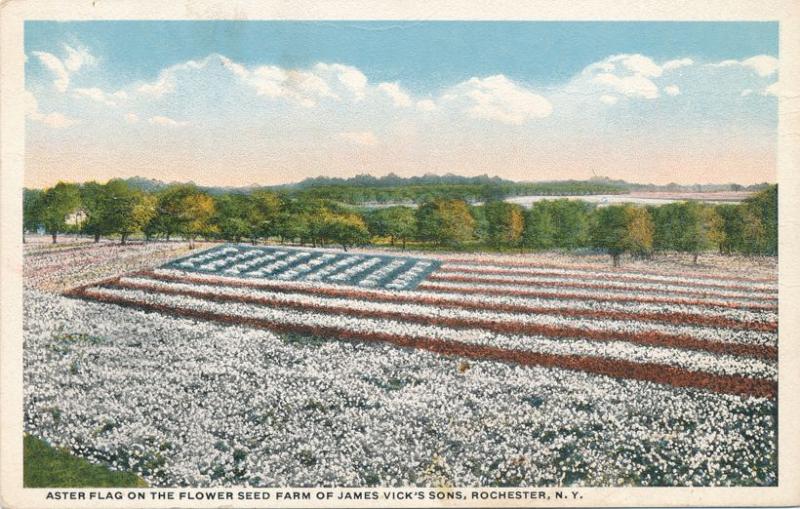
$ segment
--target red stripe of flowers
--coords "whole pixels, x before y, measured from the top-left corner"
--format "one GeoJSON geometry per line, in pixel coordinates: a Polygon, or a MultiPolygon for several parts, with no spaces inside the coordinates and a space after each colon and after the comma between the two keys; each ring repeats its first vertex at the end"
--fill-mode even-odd
{"type": "MultiPolygon", "coordinates": [[[[665,280],[655,279],[651,277],[622,274],[615,274],[612,276],[618,280],[656,284],[670,285],[694,288],[711,288],[749,292],[770,293],[774,294],[778,289],[755,288],[745,285],[730,285],[722,283],[675,280],[665,280]]],[[[558,271],[552,272],[527,269],[469,267],[459,266],[443,265],[439,268],[439,272],[450,273],[460,273],[467,272],[476,274],[539,277],[546,277],[562,279],[575,279],[583,276],[572,274],[566,274],[558,271]]],[[[607,275],[599,274],[593,277],[607,277],[607,275]]]]}
{"type": "MultiPolygon", "coordinates": [[[[689,277],[700,279],[710,279],[715,281],[721,278],[712,274],[664,271],[651,271],[639,269],[628,269],[614,270],[607,267],[588,265],[576,265],[528,262],[511,260],[502,260],[481,262],[467,258],[444,258],[441,263],[473,265],[478,267],[485,264],[512,267],[532,268],[537,269],[543,268],[588,271],[593,275],[604,274],[611,276],[616,276],[622,274],[639,274],[643,275],[689,277]]],[[[731,275],[725,275],[725,280],[759,283],[773,283],[777,282],[777,277],[754,277],[731,275]]]]}
{"type": "Polygon", "coordinates": [[[765,345],[730,343],[701,340],[688,336],[651,331],[636,332],[593,330],[571,327],[540,324],[520,323],[497,320],[474,318],[441,317],[400,311],[396,312],[386,311],[353,309],[346,306],[289,302],[277,298],[218,294],[210,290],[200,291],[165,288],[152,284],[135,284],[118,281],[107,286],[144,290],[152,292],[189,297],[217,302],[251,304],[266,306],[272,308],[340,315],[362,318],[382,319],[453,328],[481,329],[503,334],[522,335],[538,335],[555,338],[575,338],[599,341],[624,341],[644,345],[698,350],[721,354],[738,355],[777,359],[777,348],[765,345]]]}
{"type": "MultiPolygon", "coordinates": [[[[635,291],[649,293],[691,296],[725,298],[734,298],[723,293],[688,290],[664,290],[638,287],[633,285],[629,286],[623,286],[611,284],[595,283],[586,283],[569,281],[547,282],[530,280],[498,278],[480,278],[464,275],[444,274],[435,272],[429,275],[427,279],[431,281],[476,283],[489,284],[514,285],[523,284],[534,287],[561,287],[625,291],[635,291]]],[[[758,300],[777,302],[777,297],[765,296],[758,296],[758,300]]]]}
{"type": "Polygon", "coordinates": [[[218,284],[231,287],[260,289],[280,293],[291,293],[353,299],[360,299],[375,302],[420,304],[446,308],[530,314],[539,314],[594,319],[607,319],[625,321],[638,321],[661,322],[676,325],[692,325],[771,332],[777,331],[778,325],[774,322],[746,322],[723,317],[677,312],[629,312],[609,310],[595,310],[560,308],[549,308],[517,304],[486,302],[469,302],[440,297],[422,295],[417,293],[397,293],[389,294],[354,288],[317,288],[287,287],[281,283],[229,280],[212,283],[200,278],[193,278],[188,274],[184,277],[156,274],[151,271],[144,271],[141,275],[163,281],[209,285],[218,284]]]}
{"type": "Polygon", "coordinates": [[[693,371],[666,365],[574,355],[557,355],[506,349],[496,347],[379,332],[368,333],[330,326],[317,326],[302,324],[283,324],[261,319],[188,309],[175,306],[147,303],[119,296],[89,296],[81,288],[70,292],[71,296],[153,312],[226,324],[264,329],[278,333],[298,333],[347,341],[380,342],[406,348],[413,348],[441,354],[512,363],[528,366],[539,366],[579,371],[619,378],[646,381],[678,387],[696,388],[721,393],[770,398],[775,398],[777,393],[777,383],[770,380],[749,378],[737,375],[720,375],[693,371]]]}

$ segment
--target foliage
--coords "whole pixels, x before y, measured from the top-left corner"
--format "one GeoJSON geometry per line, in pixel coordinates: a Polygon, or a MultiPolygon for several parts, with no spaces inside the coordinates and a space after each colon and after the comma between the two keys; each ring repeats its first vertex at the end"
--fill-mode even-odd
{"type": "Polygon", "coordinates": [[[367,214],[367,220],[370,231],[373,235],[381,237],[389,237],[391,246],[394,246],[397,240],[401,241],[404,249],[408,240],[413,238],[417,230],[417,226],[415,214],[412,208],[404,206],[394,206],[392,207],[382,208],[376,209],[367,214]]]}
{"type": "Polygon", "coordinates": [[[475,220],[466,203],[462,200],[435,199],[422,204],[417,210],[416,214],[417,224],[417,237],[421,240],[440,245],[457,245],[473,239],[475,228],[475,220]]]}
{"type": "Polygon", "coordinates": [[[525,224],[524,211],[521,206],[500,201],[493,201],[484,205],[485,216],[488,225],[487,238],[490,245],[497,246],[515,246],[520,243],[525,224]]]}
{"type": "MultiPolygon", "coordinates": [[[[264,189],[212,195],[192,184],[177,184],[154,187],[155,191],[145,191],[125,180],[112,180],[104,184],[89,182],[80,186],[61,182],[47,190],[23,190],[23,231],[32,231],[42,227],[56,239],[56,234],[77,229],[98,239],[104,236],[119,235],[123,243],[129,236],[142,231],[147,239],[180,236],[191,243],[199,236],[237,242],[269,239],[321,246],[332,243],[346,248],[372,241],[406,245],[408,241],[422,241],[424,249],[501,250],[516,248],[576,250],[585,247],[606,250],[618,262],[622,252],[642,257],[663,251],[690,252],[695,258],[705,250],[717,249],[724,254],[777,255],[778,215],[777,186],[768,186],[742,203],[714,205],[692,201],[645,207],[622,206],[624,214],[614,207],[598,207],[581,200],[554,199],[534,202],[529,210],[497,199],[509,182],[481,177],[437,180],[431,177],[428,185],[410,178],[414,185],[424,186],[429,194],[409,193],[412,198],[426,197],[418,208],[400,205],[361,210],[347,204],[351,197],[316,193],[326,186],[343,186],[335,180],[321,180],[310,186],[280,192],[264,189]],[[487,203],[473,206],[463,199],[454,197],[436,186],[445,186],[452,190],[459,186],[480,186],[487,203]]],[[[381,190],[391,190],[398,178],[363,178],[355,181],[381,190]]],[[[602,185],[620,186],[603,180],[602,185]]]]}
{"type": "Polygon", "coordinates": [[[81,205],[81,200],[78,185],[70,183],[58,182],[55,186],[44,191],[41,202],[41,208],[39,217],[47,233],[51,234],[54,244],[57,240],[57,234],[67,231],[67,220],[70,215],[78,211],[81,205]]]}
{"type": "Polygon", "coordinates": [[[24,445],[23,468],[23,486],[27,488],[52,488],[56,487],[73,488],[104,487],[127,487],[138,488],[148,486],[143,480],[132,473],[112,471],[105,467],[93,464],[86,460],[75,456],[64,450],[52,447],[42,440],[26,434],[23,441],[24,445]]]}
{"type": "Polygon", "coordinates": [[[653,249],[654,227],[650,212],[645,208],[632,205],[614,205],[597,209],[594,218],[592,241],[594,247],[605,250],[612,256],[614,266],[619,266],[620,256],[626,252],[638,257],[648,256],[653,249]]]}

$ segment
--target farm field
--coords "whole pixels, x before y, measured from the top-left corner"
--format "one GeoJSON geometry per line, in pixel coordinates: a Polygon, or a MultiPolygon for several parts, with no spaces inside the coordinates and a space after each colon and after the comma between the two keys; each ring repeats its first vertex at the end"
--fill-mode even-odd
{"type": "Polygon", "coordinates": [[[373,249],[339,250],[221,243],[188,252],[184,243],[119,246],[99,243],[50,248],[25,247],[25,431],[93,462],[139,475],[152,486],[407,486],[533,486],[556,485],[613,486],[712,486],[777,484],[777,277],[775,260],[703,255],[698,267],[675,255],[610,267],[608,257],[549,253],[516,255],[424,254],[373,249]]]}

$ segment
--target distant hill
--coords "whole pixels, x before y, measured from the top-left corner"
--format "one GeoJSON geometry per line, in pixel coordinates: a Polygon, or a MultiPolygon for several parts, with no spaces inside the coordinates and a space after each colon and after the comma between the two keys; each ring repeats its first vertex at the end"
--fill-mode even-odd
{"type": "Polygon", "coordinates": [[[367,174],[363,174],[348,178],[325,177],[321,176],[305,179],[301,182],[278,187],[283,187],[295,189],[305,189],[317,187],[342,186],[363,187],[387,187],[433,185],[491,185],[514,184],[514,181],[503,179],[497,176],[491,177],[485,174],[480,176],[470,177],[461,176],[450,173],[439,175],[429,173],[421,176],[402,177],[390,172],[387,176],[377,177],[367,174]]]}
{"type": "MultiPolygon", "coordinates": [[[[578,194],[625,193],[636,191],[688,192],[758,191],[767,188],[769,183],[762,183],[745,186],[733,183],[684,185],[673,183],[664,185],[633,183],[618,179],[613,179],[603,176],[598,176],[585,180],[513,181],[496,176],[482,175],[469,177],[448,173],[441,175],[429,173],[421,176],[403,177],[390,173],[384,176],[376,177],[367,173],[348,178],[318,176],[293,183],[270,186],[255,184],[244,186],[197,186],[212,195],[219,195],[229,193],[247,193],[261,189],[291,193],[316,194],[336,194],[344,189],[371,190],[388,195],[397,194],[389,191],[403,188],[414,189],[418,192],[424,188],[437,189],[467,189],[502,190],[501,194],[507,195],[534,194],[568,194],[573,189],[578,194]]],[[[166,182],[156,179],[135,176],[123,180],[135,188],[149,192],[158,191],[170,185],[181,184],[195,184],[191,182],[166,182]]],[[[365,194],[363,199],[370,199],[365,194]]]]}

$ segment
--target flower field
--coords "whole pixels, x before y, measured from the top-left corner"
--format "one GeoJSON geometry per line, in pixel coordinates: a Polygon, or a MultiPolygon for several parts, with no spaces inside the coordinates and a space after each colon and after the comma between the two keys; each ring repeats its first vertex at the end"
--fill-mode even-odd
{"type": "MultiPolygon", "coordinates": [[[[535,257],[403,256],[364,250],[350,253],[320,249],[225,244],[179,257],[163,248],[151,258],[170,257],[160,266],[135,263],[104,279],[89,278],[61,295],[41,291],[54,286],[41,282],[25,291],[26,431],[91,460],[140,474],[152,485],[354,486],[369,485],[774,485],[777,481],[777,277],[767,266],[745,273],[720,266],[681,271],[655,264],[619,269],[571,260],[543,262],[535,257]]],[[[39,268],[31,277],[45,280],[43,256],[26,256],[26,262],[39,268]]]]}

